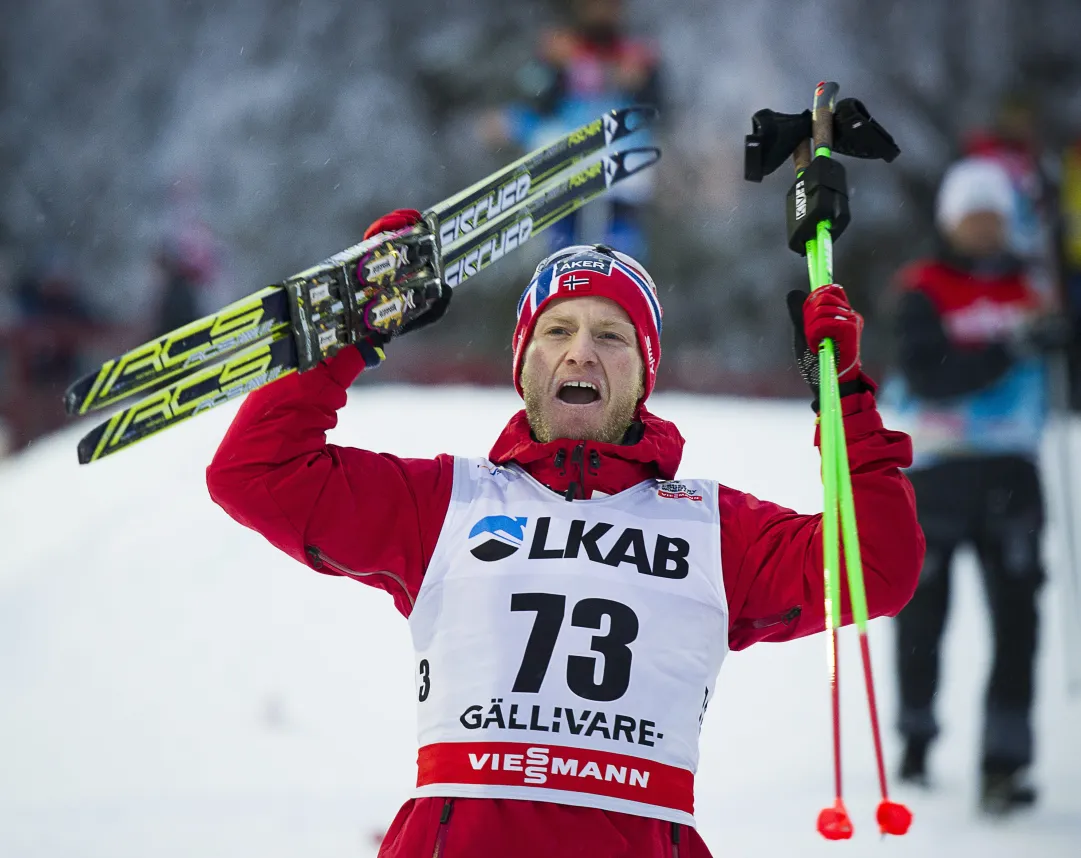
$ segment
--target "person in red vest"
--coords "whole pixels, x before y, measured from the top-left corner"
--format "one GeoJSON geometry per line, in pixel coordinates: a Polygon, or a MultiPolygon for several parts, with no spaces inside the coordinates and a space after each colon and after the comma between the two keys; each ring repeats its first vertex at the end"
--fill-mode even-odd
{"type": "Polygon", "coordinates": [[[898,617],[897,653],[901,703],[899,725],[906,744],[900,771],[902,780],[929,785],[927,754],[939,730],[934,705],[939,679],[940,646],[947,616],[951,562],[959,547],[971,543],[978,555],[995,631],[993,664],[986,694],[982,750],[980,804],[985,812],[1000,814],[1032,803],[1037,796],[1025,773],[1033,758],[1034,665],[1038,632],[1038,593],[1045,576],[1039,546],[1045,521],[1037,459],[1047,412],[1043,353],[1061,345],[1066,332],[1047,313],[1046,299],[1030,284],[1022,261],[1011,252],[1008,231],[1016,202],[1008,173],[992,158],[969,158],[954,164],[944,176],[937,199],[936,222],[943,241],[938,254],[907,267],[900,275],[896,319],[899,379],[891,394],[914,440],[914,465],[907,473],[916,490],[919,519],[927,540],[927,554],[916,595],[898,617]]]}
{"type": "MultiPolygon", "coordinates": [[[[380,857],[517,858],[708,858],[709,851],[695,829],[694,788],[699,733],[707,708],[747,705],[717,697],[717,676],[726,653],[763,641],[787,641],[824,630],[822,516],[803,515],[710,480],[677,477],[684,441],[676,426],[646,410],[661,356],[661,308],[653,279],[636,260],[605,245],[566,247],[542,261],[520,299],[513,337],[513,384],[526,406],[511,417],[487,457],[414,459],[326,443],[354,378],[384,354],[370,343],[347,348],[308,372],[290,376],[248,395],[206,473],[210,495],[229,514],[308,567],[384,589],[408,620],[413,638],[419,747],[416,793],[399,811],[383,841],[380,857]]],[[[895,614],[912,595],[924,553],[911,487],[901,471],[912,462],[909,437],[885,428],[875,405],[875,385],[860,369],[861,322],[839,285],[789,297],[801,367],[826,336],[837,344],[851,472],[871,615],[895,614]]],[[[420,213],[402,210],[377,221],[365,237],[415,224],[420,213]]],[[[358,669],[380,653],[356,653],[358,669]]],[[[846,593],[843,620],[852,622],[846,593]]]]}

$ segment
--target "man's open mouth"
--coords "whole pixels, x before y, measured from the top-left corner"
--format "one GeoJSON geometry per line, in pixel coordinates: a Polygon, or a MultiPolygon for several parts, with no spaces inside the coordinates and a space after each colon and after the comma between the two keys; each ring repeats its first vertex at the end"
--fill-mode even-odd
{"type": "Polygon", "coordinates": [[[562,384],[559,389],[557,396],[560,400],[568,404],[581,405],[589,404],[596,401],[601,397],[597,388],[593,383],[585,381],[569,381],[562,384]]]}

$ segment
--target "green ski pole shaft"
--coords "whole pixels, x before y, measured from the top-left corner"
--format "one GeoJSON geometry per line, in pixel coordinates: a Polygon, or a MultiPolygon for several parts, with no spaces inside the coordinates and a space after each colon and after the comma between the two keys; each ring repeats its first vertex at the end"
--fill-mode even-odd
{"type": "MultiPolygon", "coordinates": [[[[868,614],[855,508],[837,373],[832,344],[827,340],[820,349],[820,378],[824,436],[830,433],[834,440],[829,453],[823,448],[823,472],[832,470],[835,476],[834,499],[839,508],[842,535],[851,608],[859,639],[881,797],[877,817],[881,832],[896,830],[896,815],[909,815],[907,810],[889,801],[867,626],[868,614]]],[[[822,83],[816,90],[812,118],[815,157],[831,157],[833,109],[839,87],[832,83],[822,83]]],[[[833,281],[832,238],[829,221],[820,221],[816,226],[815,251],[813,262],[812,284],[815,289],[833,281]]],[[[839,600],[839,587],[827,601],[839,600]]],[[[826,504],[831,493],[827,483],[826,504]]]]}
{"type": "MultiPolygon", "coordinates": [[[[891,161],[901,152],[892,138],[856,98],[837,102],[838,84],[822,81],[815,89],[812,111],[794,115],[761,109],[752,116],[752,133],[745,138],[744,177],[758,183],[792,156],[797,178],[787,197],[788,247],[806,258],[811,292],[833,283],[833,241],[843,233],[850,221],[845,170],[833,157],[835,149],[839,154],[865,159],[891,161]]],[[[838,641],[838,630],[842,621],[840,560],[843,547],[853,616],[859,634],[882,796],[876,817],[882,833],[905,834],[912,820],[911,813],[902,805],[888,801],[867,631],[868,611],[863,576],[834,342],[827,338],[817,345],[820,436],[824,501],[822,520],[824,596],[834,733],[836,802],[818,815],[818,831],[828,839],[846,839],[852,835],[852,825],[842,800],[838,641]]]]}
{"type": "MultiPolygon", "coordinates": [[[[843,801],[839,668],[839,628],[841,624],[840,571],[840,547],[837,460],[839,453],[843,455],[843,437],[840,438],[841,450],[837,449],[839,435],[833,430],[840,413],[831,410],[829,393],[831,381],[836,388],[836,368],[833,342],[827,338],[819,347],[820,413],[820,441],[824,495],[822,531],[823,541],[824,606],[831,703],[835,798],[833,807],[822,811],[818,820],[818,831],[830,839],[843,839],[851,836],[852,825],[843,801]]],[[[822,236],[829,240],[829,220],[817,223],[815,238],[807,241],[805,247],[810,286],[813,290],[830,283],[830,257],[823,253],[822,236]]],[[[793,154],[798,180],[811,162],[812,153],[810,145],[805,141],[799,145],[793,154]]],[[[815,155],[821,141],[815,138],[815,155]]]]}

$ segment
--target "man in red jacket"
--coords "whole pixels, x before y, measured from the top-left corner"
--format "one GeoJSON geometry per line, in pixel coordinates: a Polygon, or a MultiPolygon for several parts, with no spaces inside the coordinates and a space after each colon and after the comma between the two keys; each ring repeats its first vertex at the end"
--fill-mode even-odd
{"type": "MultiPolygon", "coordinates": [[[[376,351],[349,348],[311,371],[249,394],[207,472],[211,496],[233,517],[319,572],[347,576],[387,591],[409,621],[415,648],[419,741],[417,790],[392,822],[380,856],[587,856],[597,858],[710,855],[694,827],[693,786],[701,724],[725,654],[757,642],[790,640],[824,629],[821,516],[803,515],[707,480],[675,480],[684,441],[675,427],[646,410],[660,355],[661,310],[651,278],[635,260],[602,245],[559,251],[541,264],[519,303],[512,378],[527,407],[512,418],[486,458],[405,459],[325,442],[352,382],[376,351]]],[[[802,359],[827,336],[837,344],[850,460],[870,613],[894,615],[912,596],[925,550],[910,485],[900,470],[912,463],[909,437],[884,429],[858,356],[862,320],[838,286],[788,297],[802,359]]],[[[368,235],[415,223],[416,212],[397,212],[374,223],[368,235]]]]}

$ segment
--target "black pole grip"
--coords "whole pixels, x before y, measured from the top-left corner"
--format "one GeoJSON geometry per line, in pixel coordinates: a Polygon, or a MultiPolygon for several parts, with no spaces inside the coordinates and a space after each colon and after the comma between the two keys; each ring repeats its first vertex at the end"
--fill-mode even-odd
{"type": "Polygon", "coordinates": [[[786,205],[789,245],[790,249],[802,256],[806,256],[806,243],[815,238],[818,222],[825,220],[830,221],[830,232],[834,242],[840,237],[851,220],[850,215],[845,171],[843,165],[830,157],[820,156],[814,158],[804,172],[798,177],[787,195],[786,205]]]}

